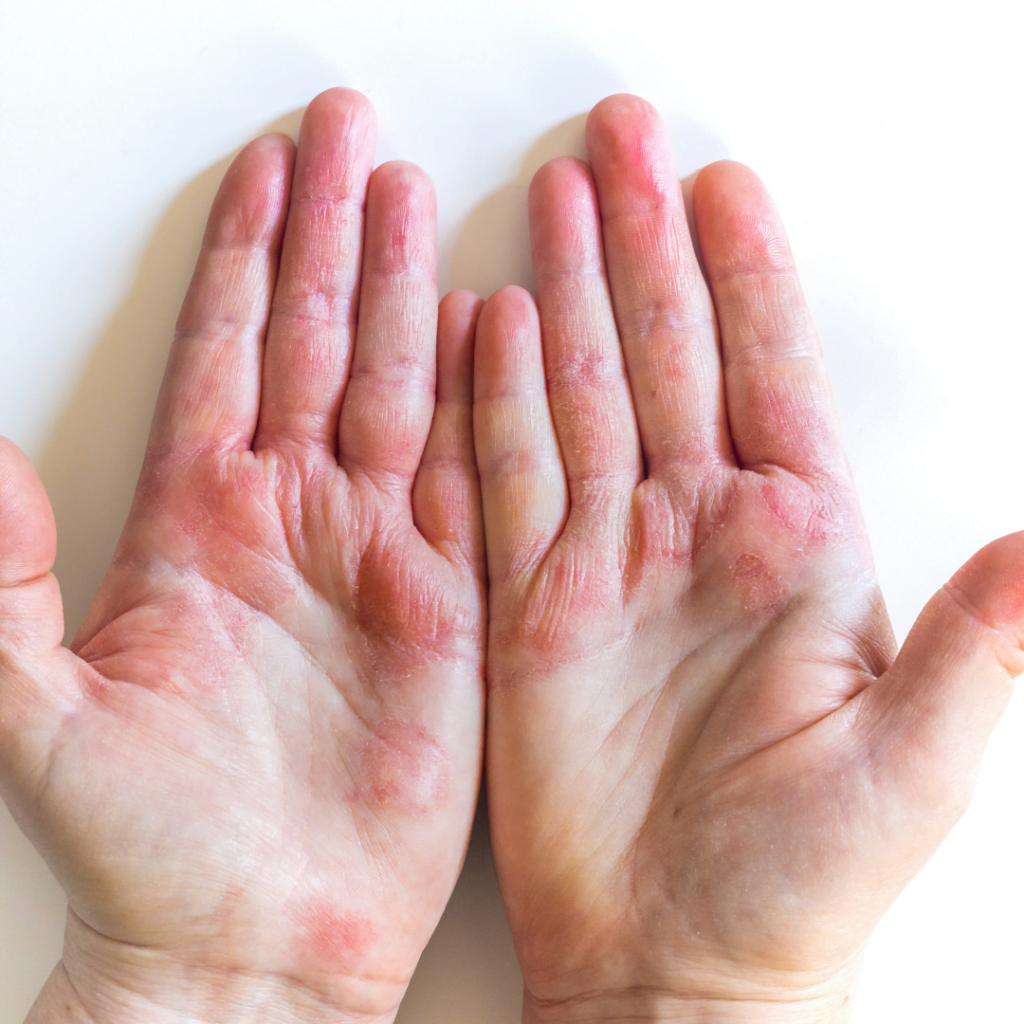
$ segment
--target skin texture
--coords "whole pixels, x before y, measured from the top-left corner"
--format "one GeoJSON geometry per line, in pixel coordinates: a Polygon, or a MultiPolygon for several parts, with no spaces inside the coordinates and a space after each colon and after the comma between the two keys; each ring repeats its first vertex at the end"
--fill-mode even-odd
{"type": "Polygon", "coordinates": [[[479,300],[463,292],[437,306],[435,202],[427,176],[398,161],[372,170],[376,119],[366,98],[340,88],[318,96],[306,111],[298,147],[279,135],[258,139],[240,153],[222,183],[178,326],[132,511],[108,575],[70,651],[59,646],[63,627],[59,588],[50,572],[56,545],[52,514],[38,478],[13,444],[0,441],[0,775],[4,797],[69,894],[65,954],[29,1021],[261,1022],[390,1020],[453,886],[466,846],[478,786],[482,740],[484,615],[482,527],[471,429],[472,341],[479,300]]]}
{"type": "Polygon", "coordinates": [[[479,318],[475,364],[475,441],[482,488],[490,584],[487,777],[494,853],[525,982],[525,1021],[846,1021],[862,948],[879,916],[937,845],[965,807],[985,741],[1023,667],[1024,534],[985,547],[929,602],[898,657],[845,458],[821,354],[781,222],[761,182],[742,165],[723,161],[704,169],[692,184],[692,221],[689,225],[664,126],[649,104],[617,95],[598,103],[587,123],[588,162],[557,159],[538,171],[528,197],[537,298],[511,287],[489,298],[479,318]]]}

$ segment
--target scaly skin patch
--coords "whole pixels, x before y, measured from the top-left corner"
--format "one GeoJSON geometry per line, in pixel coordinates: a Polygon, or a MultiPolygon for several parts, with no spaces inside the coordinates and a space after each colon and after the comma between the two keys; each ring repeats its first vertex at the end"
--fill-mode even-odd
{"type": "Polygon", "coordinates": [[[152,559],[154,531],[159,540],[160,557],[180,570],[187,571],[231,591],[252,606],[272,613],[294,595],[298,585],[298,568],[292,563],[287,519],[302,520],[302,509],[292,509],[288,475],[307,476],[303,466],[290,466],[280,457],[258,457],[248,452],[224,454],[209,450],[187,460],[147,461],[133,506],[134,514],[115,556],[115,565],[143,564],[152,559]]]}
{"type": "Polygon", "coordinates": [[[372,534],[358,565],[355,587],[355,617],[368,645],[377,651],[377,657],[387,656],[398,671],[409,671],[421,664],[453,658],[469,642],[478,640],[480,628],[475,616],[454,596],[443,567],[426,550],[402,543],[401,536],[412,528],[405,524],[381,524],[372,534]]]}
{"type": "Polygon", "coordinates": [[[781,605],[785,597],[786,589],[781,576],[760,556],[751,552],[744,552],[735,556],[729,564],[729,573],[740,594],[744,612],[760,617],[769,615],[781,605]]]}

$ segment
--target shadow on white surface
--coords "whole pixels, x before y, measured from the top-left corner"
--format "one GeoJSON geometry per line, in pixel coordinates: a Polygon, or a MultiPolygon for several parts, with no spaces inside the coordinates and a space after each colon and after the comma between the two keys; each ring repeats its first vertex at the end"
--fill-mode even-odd
{"type": "MultiPolygon", "coordinates": [[[[527,211],[528,189],[534,175],[548,160],[568,155],[586,161],[585,126],[588,113],[584,111],[561,122],[542,135],[527,151],[513,180],[488,196],[470,212],[457,232],[451,251],[449,280],[452,289],[468,288],[485,298],[506,284],[518,285],[532,292],[534,285],[531,261],[527,211]]],[[[697,124],[676,119],[668,125],[681,178],[725,155],[724,146],[697,124]]]]}
{"type": "Polygon", "coordinates": [[[485,298],[503,286],[514,284],[533,291],[533,282],[527,214],[527,198],[530,181],[540,167],[554,157],[571,156],[586,159],[584,132],[586,117],[585,112],[568,119],[552,128],[533,144],[524,158],[514,179],[484,199],[466,217],[453,242],[450,266],[450,280],[452,289],[468,288],[485,298]]]}

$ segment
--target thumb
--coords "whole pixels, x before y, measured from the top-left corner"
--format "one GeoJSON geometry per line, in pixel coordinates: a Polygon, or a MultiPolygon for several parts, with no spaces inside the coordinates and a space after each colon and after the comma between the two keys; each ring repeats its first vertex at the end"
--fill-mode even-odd
{"type": "Polygon", "coordinates": [[[25,455],[9,440],[0,436],[0,587],[15,587],[44,575],[52,568],[56,551],[56,532],[52,510],[40,480],[25,455]]]}
{"type": "Polygon", "coordinates": [[[864,693],[869,732],[878,764],[917,809],[925,812],[940,837],[966,808],[987,740],[1011,695],[1013,679],[1024,671],[1024,531],[998,539],[977,552],[928,603],[914,625],[893,666],[864,693]]]}
{"type": "Polygon", "coordinates": [[[60,647],[63,630],[62,604],[56,581],[50,573],[56,553],[56,531],[51,507],[40,480],[25,455],[11,442],[0,436],[0,780],[5,796],[11,798],[10,783],[29,783],[27,776],[37,769],[60,723],[63,709],[78,691],[73,656],[60,647]]]}

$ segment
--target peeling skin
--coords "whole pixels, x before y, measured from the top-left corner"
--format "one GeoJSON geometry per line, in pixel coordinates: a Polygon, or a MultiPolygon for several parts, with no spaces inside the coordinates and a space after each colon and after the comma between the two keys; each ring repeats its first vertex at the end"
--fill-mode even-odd
{"type": "Polygon", "coordinates": [[[554,550],[525,599],[518,615],[495,630],[491,645],[499,649],[525,644],[534,656],[550,667],[560,662],[573,660],[579,653],[572,641],[581,635],[575,625],[581,621],[604,621],[621,606],[621,590],[613,572],[609,572],[609,560],[617,568],[617,552],[609,552],[599,545],[590,546],[562,544],[554,550]]]}
{"type": "Polygon", "coordinates": [[[764,617],[776,610],[785,600],[785,586],[780,576],[770,568],[763,558],[751,552],[745,552],[734,557],[729,565],[729,572],[740,593],[744,612],[764,617]]]}
{"type": "Polygon", "coordinates": [[[812,484],[783,471],[776,471],[764,478],[758,494],[765,510],[784,530],[790,544],[796,544],[806,549],[817,549],[842,533],[844,518],[829,495],[823,493],[825,487],[812,484]]]}
{"type": "Polygon", "coordinates": [[[650,485],[648,481],[635,492],[632,525],[631,564],[627,566],[627,575],[642,575],[645,568],[653,564],[665,564],[675,567],[685,566],[691,559],[693,530],[689,510],[680,508],[666,487],[650,485]]]}
{"type": "Polygon", "coordinates": [[[89,694],[106,703],[119,684],[108,680],[129,680],[148,689],[187,696],[218,691],[228,685],[240,662],[245,665],[251,636],[259,627],[260,615],[243,601],[198,579],[193,587],[158,601],[140,601],[107,624],[78,651],[79,656],[99,673],[101,677],[86,676],[84,685],[89,694]]]}

